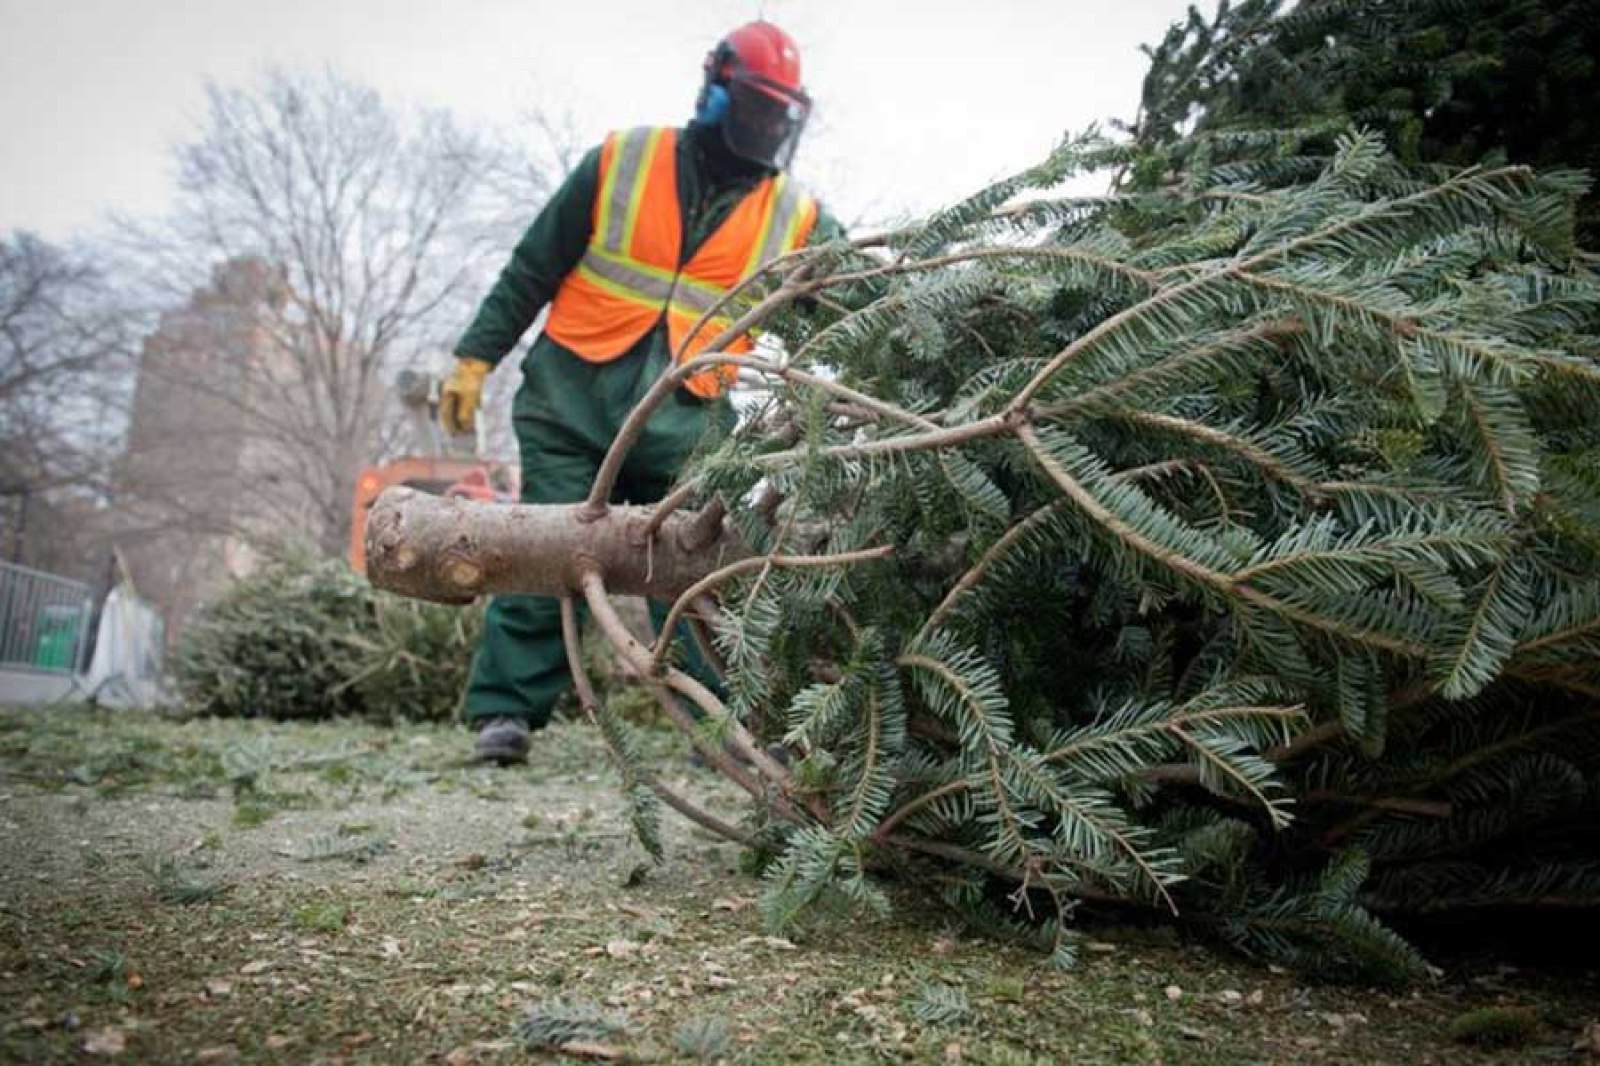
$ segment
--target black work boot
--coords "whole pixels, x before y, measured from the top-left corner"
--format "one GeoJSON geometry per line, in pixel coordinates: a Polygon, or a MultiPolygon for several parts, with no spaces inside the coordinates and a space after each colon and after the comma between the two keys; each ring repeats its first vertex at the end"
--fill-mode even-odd
{"type": "Polygon", "coordinates": [[[483,721],[478,730],[474,744],[474,755],[477,761],[507,765],[526,761],[529,745],[529,728],[521,719],[510,717],[495,717],[483,721]]]}

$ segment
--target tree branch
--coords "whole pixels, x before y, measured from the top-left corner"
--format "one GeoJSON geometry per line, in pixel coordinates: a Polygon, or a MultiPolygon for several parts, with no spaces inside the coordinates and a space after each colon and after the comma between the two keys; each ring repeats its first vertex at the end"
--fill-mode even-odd
{"type": "MultiPolygon", "coordinates": [[[[576,613],[571,596],[563,596],[560,601],[563,641],[575,689],[585,716],[603,739],[606,735],[598,720],[598,699],[583,662],[579,641],[576,613]]],[[[632,772],[665,803],[688,819],[718,835],[747,846],[754,845],[753,835],[711,815],[665,785],[654,775],[636,768],[632,772]]],[[[624,766],[621,753],[612,751],[620,772],[624,766]]]]}

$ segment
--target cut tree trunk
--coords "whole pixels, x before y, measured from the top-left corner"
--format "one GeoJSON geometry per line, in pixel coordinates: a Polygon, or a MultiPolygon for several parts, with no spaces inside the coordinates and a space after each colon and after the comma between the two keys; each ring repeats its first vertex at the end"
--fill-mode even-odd
{"type": "Polygon", "coordinates": [[[463,604],[487,594],[522,593],[561,596],[578,592],[583,571],[597,570],[610,593],[673,600],[698,581],[749,554],[724,524],[708,534],[691,510],[671,514],[653,539],[646,533],[653,507],[612,507],[593,519],[582,505],[491,504],[435,496],[399,486],[382,493],[373,506],[366,528],[367,573],[374,586],[406,596],[443,603],[463,604]]]}

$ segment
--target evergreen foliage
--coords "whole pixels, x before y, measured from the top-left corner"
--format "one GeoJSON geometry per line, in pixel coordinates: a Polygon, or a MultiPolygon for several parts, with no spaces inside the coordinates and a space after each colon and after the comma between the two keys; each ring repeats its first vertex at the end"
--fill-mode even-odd
{"type": "MultiPolygon", "coordinates": [[[[1145,83],[1136,137],[1144,148],[1177,147],[1193,132],[1215,135],[1301,127],[1327,149],[1335,132],[1350,123],[1379,131],[1404,163],[1457,167],[1508,162],[1600,172],[1600,16],[1591,0],[1311,0],[1291,5],[1279,0],[1223,1],[1209,20],[1194,8],[1157,46],[1145,49],[1153,61],[1145,83]]],[[[1580,211],[1580,232],[1591,247],[1600,236],[1600,205],[1590,198],[1580,211]]],[[[1210,146],[1204,138],[1185,149],[1206,153],[1210,146]]],[[[1146,157],[1146,178],[1155,179],[1154,157],[1146,157]]]]}
{"type": "Polygon", "coordinates": [[[1577,174],[1504,165],[1427,175],[1401,165],[1376,134],[1345,131],[1325,154],[1296,133],[1187,143],[1162,158],[1179,180],[1095,199],[1054,199],[1051,189],[1070,174],[1142,165],[1138,147],[1089,135],[1070,140],[1044,164],[898,234],[816,250],[787,263],[789,292],[822,297],[814,311],[777,320],[790,359],[745,427],[704,451],[684,475],[771,564],[729,575],[712,628],[727,674],[726,735],[789,745],[796,762],[759,796],[753,834],[771,856],[764,913],[779,928],[820,906],[886,906],[877,874],[908,871],[986,927],[1045,942],[1067,965],[1075,900],[1154,909],[1258,956],[1321,969],[1402,979],[1422,972],[1421,955],[1385,923],[1394,915],[1439,907],[1600,903],[1600,559],[1591,518],[1600,513],[1600,347],[1590,329],[1600,284],[1573,241],[1573,206],[1587,186],[1577,174]],[[891,546],[892,556],[847,566],[791,568],[776,559],[891,546]]]}
{"type": "Polygon", "coordinates": [[[543,1001],[533,1007],[515,1027],[515,1035],[526,1049],[538,1051],[558,1051],[572,1044],[592,1043],[625,1030],[630,1023],[626,1012],[605,1010],[597,1004],[586,1000],[555,999],[543,1001]]]}
{"type": "Polygon", "coordinates": [[[453,610],[376,591],[341,560],[320,560],[293,553],[238,582],[187,627],[174,658],[173,673],[188,711],[204,715],[285,719],[355,716],[385,721],[401,719],[447,720],[454,716],[481,621],[481,612],[453,610]]]}

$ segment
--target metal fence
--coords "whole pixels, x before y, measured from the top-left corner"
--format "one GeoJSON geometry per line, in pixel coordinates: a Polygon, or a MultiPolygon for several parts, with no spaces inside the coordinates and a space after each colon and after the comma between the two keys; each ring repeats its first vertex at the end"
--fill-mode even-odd
{"type": "Polygon", "coordinates": [[[0,562],[0,667],[70,674],[86,669],[92,601],[86,584],[9,563],[0,562]]]}

